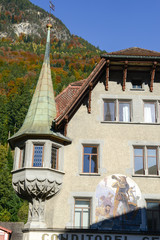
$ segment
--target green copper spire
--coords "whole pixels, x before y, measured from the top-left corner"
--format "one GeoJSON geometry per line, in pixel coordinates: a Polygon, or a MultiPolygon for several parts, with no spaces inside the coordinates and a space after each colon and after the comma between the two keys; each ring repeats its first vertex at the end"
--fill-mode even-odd
{"type": "Polygon", "coordinates": [[[53,25],[49,24],[47,26],[48,31],[47,36],[47,40],[45,54],[43,65],[41,71],[33,97],[27,114],[23,124],[21,128],[13,137],[24,134],[50,134],[51,132],[52,122],[56,116],[56,108],[53,89],[52,81],[51,77],[50,60],[50,29],[53,25]]]}

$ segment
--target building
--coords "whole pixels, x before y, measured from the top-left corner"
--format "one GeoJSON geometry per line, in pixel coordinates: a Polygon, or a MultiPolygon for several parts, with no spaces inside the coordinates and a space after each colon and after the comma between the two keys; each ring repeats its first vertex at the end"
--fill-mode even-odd
{"type": "Polygon", "coordinates": [[[12,231],[1,226],[0,227],[0,240],[9,240],[11,235],[12,231]]]}
{"type": "Polygon", "coordinates": [[[50,30],[51,26],[49,23],[45,57],[41,72],[33,98],[23,125],[15,135],[9,139],[10,145],[15,151],[13,175],[13,187],[19,196],[29,201],[29,212],[28,221],[25,226],[23,240],[51,240],[55,239],[70,240],[129,240],[134,239],[143,240],[160,239],[160,158],[160,53],[138,48],[132,48],[103,55],[99,63],[87,79],[70,84],[67,88],[54,99],[49,59],[50,30]]]}

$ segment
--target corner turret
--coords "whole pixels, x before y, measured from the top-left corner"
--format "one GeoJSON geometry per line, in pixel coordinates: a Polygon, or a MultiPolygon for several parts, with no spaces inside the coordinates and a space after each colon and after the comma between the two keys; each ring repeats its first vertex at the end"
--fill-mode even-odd
{"type": "Polygon", "coordinates": [[[12,184],[19,197],[29,200],[29,212],[28,221],[25,227],[35,228],[42,228],[47,227],[45,221],[45,201],[55,195],[60,189],[62,184],[64,172],[63,171],[63,146],[71,143],[70,139],[55,131],[53,122],[56,116],[56,107],[52,82],[50,64],[50,30],[52,26],[49,22],[47,25],[47,41],[43,65],[41,71],[33,97],[23,124],[19,131],[9,139],[10,146],[15,150],[12,184]]]}

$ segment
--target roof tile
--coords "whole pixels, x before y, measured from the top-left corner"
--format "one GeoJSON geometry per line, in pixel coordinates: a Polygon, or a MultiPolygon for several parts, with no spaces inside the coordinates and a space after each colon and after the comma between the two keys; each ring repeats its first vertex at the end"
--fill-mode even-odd
{"type": "Polygon", "coordinates": [[[136,47],[132,47],[130,48],[129,48],[118,51],[108,53],[108,54],[113,55],[119,55],[134,56],[160,56],[160,52],[158,52],[146,49],[136,47]]]}

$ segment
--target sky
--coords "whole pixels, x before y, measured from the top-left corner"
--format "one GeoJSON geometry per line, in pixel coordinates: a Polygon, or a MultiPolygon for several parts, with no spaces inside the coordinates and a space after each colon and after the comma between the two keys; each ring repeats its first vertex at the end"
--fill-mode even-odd
{"type": "MultiPolygon", "coordinates": [[[[82,1],[74,0],[51,0],[55,6],[55,10],[53,14],[63,22],[72,34],[77,35],[97,47],[108,52],[115,51],[131,47],[138,47],[156,51],[160,51],[160,0],[80,0],[82,1]]],[[[39,6],[49,12],[49,0],[29,0],[34,4],[39,6]]]]}

